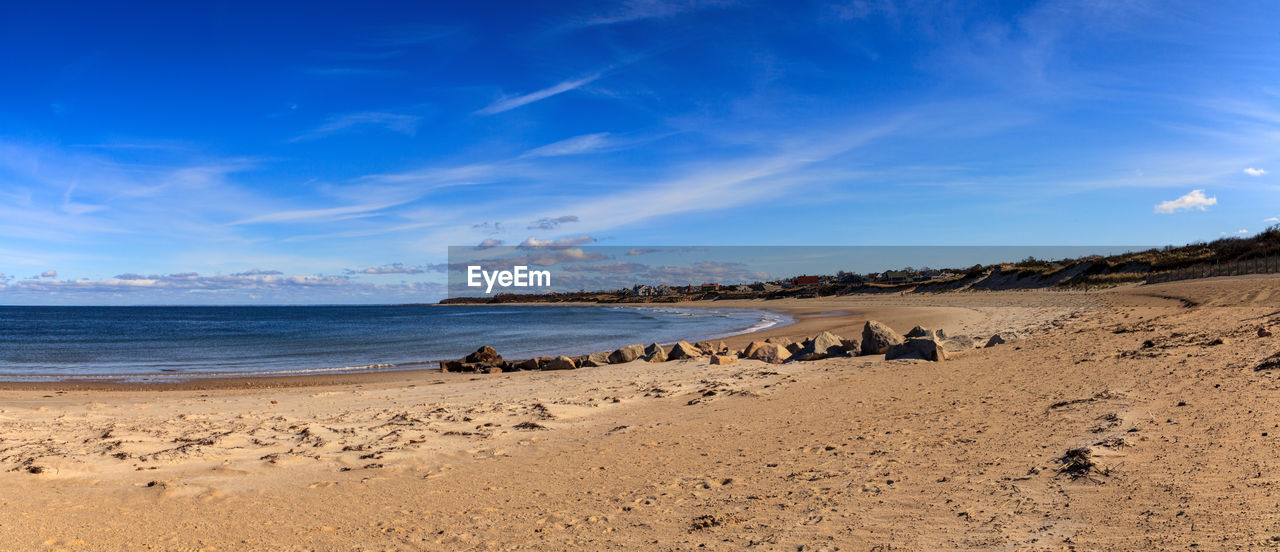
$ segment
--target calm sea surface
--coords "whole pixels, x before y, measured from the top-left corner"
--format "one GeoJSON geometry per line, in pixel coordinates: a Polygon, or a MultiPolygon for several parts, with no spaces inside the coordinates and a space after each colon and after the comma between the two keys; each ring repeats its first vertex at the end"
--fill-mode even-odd
{"type": "Polygon", "coordinates": [[[487,343],[508,359],[555,354],[578,354],[611,349],[625,344],[709,339],[791,322],[787,317],[771,312],[747,309],[564,306],[341,306],[211,307],[0,307],[0,380],[61,379],[102,376],[144,380],[192,376],[224,376],[254,374],[297,374],[360,370],[388,370],[421,367],[421,362],[460,357],[487,343]]]}

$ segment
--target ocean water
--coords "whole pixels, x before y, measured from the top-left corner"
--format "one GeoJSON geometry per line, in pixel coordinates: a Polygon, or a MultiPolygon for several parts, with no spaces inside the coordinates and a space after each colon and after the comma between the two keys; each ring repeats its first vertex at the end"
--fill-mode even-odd
{"type": "Polygon", "coordinates": [[[483,345],[492,345],[507,359],[608,350],[631,343],[690,341],[726,336],[791,322],[786,316],[762,310],[706,308],[581,306],[263,306],[203,307],[0,307],[0,380],[115,378],[141,380],[240,375],[295,374],[420,368],[433,361],[460,357],[483,345]]]}

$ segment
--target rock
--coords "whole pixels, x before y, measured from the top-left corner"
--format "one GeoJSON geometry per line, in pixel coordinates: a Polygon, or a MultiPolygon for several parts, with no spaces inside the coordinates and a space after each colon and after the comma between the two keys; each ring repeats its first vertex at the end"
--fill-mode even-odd
{"type": "Polygon", "coordinates": [[[801,343],[792,342],[785,347],[789,352],[793,354],[797,352],[803,348],[803,344],[801,343]]]}
{"type": "Polygon", "coordinates": [[[750,358],[753,352],[760,347],[766,345],[768,342],[758,341],[753,341],[743,350],[741,354],[741,358],[750,358]]]}
{"type": "Polygon", "coordinates": [[[1271,337],[1273,333],[1265,328],[1260,327],[1257,331],[1257,334],[1259,338],[1266,337],[1271,337]]]}
{"type": "Polygon", "coordinates": [[[856,338],[852,339],[846,339],[841,340],[847,354],[851,356],[856,356],[860,353],[861,347],[860,341],[856,338]]]}
{"type": "Polygon", "coordinates": [[[861,346],[862,354],[867,355],[885,354],[890,346],[903,343],[903,337],[895,331],[887,326],[876,321],[867,321],[864,327],[861,346]]]}
{"type": "Polygon", "coordinates": [[[632,344],[618,349],[612,352],[608,357],[609,364],[621,364],[631,362],[641,357],[644,353],[644,348],[642,344],[632,344]]]}
{"type": "Polygon", "coordinates": [[[717,365],[725,365],[734,364],[738,362],[737,356],[716,354],[710,357],[710,364],[717,365]]]}
{"type": "Polygon", "coordinates": [[[724,354],[728,352],[728,348],[724,341],[715,342],[705,341],[694,345],[706,355],[711,355],[724,354]]]}
{"type": "Polygon", "coordinates": [[[481,347],[474,352],[466,356],[462,361],[466,363],[491,363],[502,360],[502,356],[498,354],[494,348],[486,345],[481,347]]]}
{"type": "Polygon", "coordinates": [[[991,347],[1009,342],[1013,340],[1017,339],[1021,336],[1015,332],[1001,332],[992,336],[986,343],[985,347],[991,347]]]}
{"type": "Polygon", "coordinates": [[[946,333],[941,329],[934,330],[925,328],[918,325],[917,325],[903,337],[910,338],[917,337],[930,338],[940,342],[947,339],[946,333]]]}
{"type": "Polygon", "coordinates": [[[468,362],[457,360],[441,362],[441,371],[448,373],[499,373],[503,371],[503,363],[475,362],[468,362]]]}
{"type": "Polygon", "coordinates": [[[846,352],[841,338],[827,331],[823,331],[805,342],[804,346],[792,355],[791,360],[804,361],[810,361],[823,359],[842,354],[846,352]]]}
{"type": "Polygon", "coordinates": [[[674,345],[668,354],[668,359],[673,360],[690,359],[697,358],[703,355],[700,349],[689,343],[681,340],[674,345]]]}
{"type": "Polygon", "coordinates": [[[904,337],[908,338],[917,337],[934,337],[934,331],[926,329],[921,326],[917,325],[905,334],[904,337]]]}
{"type": "Polygon", "coordinates": [[[541,364],[539,359],[529,359],[527,360],[519,361],[514,363],[514,367],[519,370],[536,370],[540,368],[541,364]]]}
{"type": "Polygon", "coordinates": [[[577,364],[571,358],[564,356],[559,356],[542,364],[542,370],[569,370],[577,368],[577,364]]]}
{"type": "Polygon", "coordinates": [[[960,336],[955,336],[945,339],[942,343],[943,348],[948,352],[957,352],[974,349],[979,345],[979,341],[971,337],[962,335],[960,336]]]}
{"type": "Polygon", "coordinates": [[[766,343],[775,344],[783,346],[784,348],[792,344],[793,342],[792,340],[786,337],[772,337],[765,340],[766,343]]]}
{"type": "Polygon", "coordinates": [[[649,347],[645,349],[645,354],[648,362],[665,362],[668,358],[667,352],[660,344],[652,343],[649,347]]]}
{"type": "Polygon", "coordinates": [[[929,338],[909,338],[902,343],[890,346],[887,350],[885,356],[885,360],[904,359],[916,359],[934,361],[941,361],[946,359],[946,352],[942,345],[936,340],[929,338]]]}
{"type": "Polygon", "coordinates": [[[604,366],[610,364],[609,353],[599,352],[597,353],[593,353],[587,356],[583,361],[579,363],[580,367],[595,367],[604,366]]]}
{"type": "Polygon", "coordinates": [[[765,342],[754,349],[747,358],[763,361],[769,363],[778,364],[782,363],[793,354],[784,346],[776,343],[771,343],[765,342]]]}

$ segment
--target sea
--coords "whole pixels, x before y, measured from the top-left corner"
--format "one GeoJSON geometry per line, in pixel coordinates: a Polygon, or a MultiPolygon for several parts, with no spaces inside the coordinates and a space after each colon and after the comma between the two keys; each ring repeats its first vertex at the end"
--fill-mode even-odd
{"type": "Polygon", "coordinates": [[[131,381],[160,381],[189,378],[271,375],[297,375],[435,367],[436,361],[461,357],[483,345],[491,345],[508,360],[548,355],[572,355],[609,350],[632,343],[694,341],[723,337],[791,323],[786,315],[759,309],[646,306],[560,306],[364,305],[360,306],[274,306],[0,307],[0,380],[17,381],[112,379],[131,381]]]}

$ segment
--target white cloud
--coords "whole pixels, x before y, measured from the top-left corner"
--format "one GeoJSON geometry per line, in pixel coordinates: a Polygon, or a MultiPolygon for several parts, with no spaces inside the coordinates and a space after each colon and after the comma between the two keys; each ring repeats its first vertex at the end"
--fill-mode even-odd
{"type": "Polygon", "coordinates": [[[56,278],[57,274],[56,270],[47,270],[40,274],[39,278],[56,278]]]}
{"type": "Polygon", "coordinates": [[[578,79],[564,81],[553,86],[523,95],[501,99],[477,111],[476,114],[491,115],[507,111],[566,92],[579,88],[596,80],[604,74],[600,72],[578,79]]]}
{"type": "Polygon", "coordinates": [[[1268,218],[1263,220],[1264,223],[1280,223],[1280,217],[1270,217],[1268,218]]]}
{"type": "Polygon", "coordinates": [[[542,146],[528,151],[520,156],[525,158],[562,156],[582,154],[594,152],[607,148],[610,144],[609,133],[605,132],[577,136],[542,146]]]}
{"type": "Polygon", "coordinates": [[[1226,232],[1222,232],[1219,234],[1225,236],[1228,235],[1244,235],[1250,232],[1246,229],[1241,229],[1231,233],[1226,232]]]}
{"type": "Polygon", "coordinates": [[[586,235],[552,240],[543,240],[533,237],[529,237],[517,247],[521,249],[535,250],[548,249],[563,249],[584,244],[596,242],[596,238],[586,235]]]}
{"type": "Polygon", "coordinates": [[[1244,173],[1251,176],[1262,176],[1268,173],[1266,170],[1257,168],[1250,167],[1243,170],[1244,173]]]}
{"type": "Polygon", "coordinates": [[[479,243],[476,247],[476,249],[488,249],[500,246],[505,242],[500,239],[490,238],[486,238],[479,243]]]}
{"type": "Polygon", "coordinates": [[[1155,207],[1155,213],[1168,214],[1186,210],[1197,209],[1203,212],[1209,206],[1217,204],[1217,197],[1207,197],[1203,190],[1196,189],[1174,200],[1166,201],[1162,202],[1155,207]]]}

